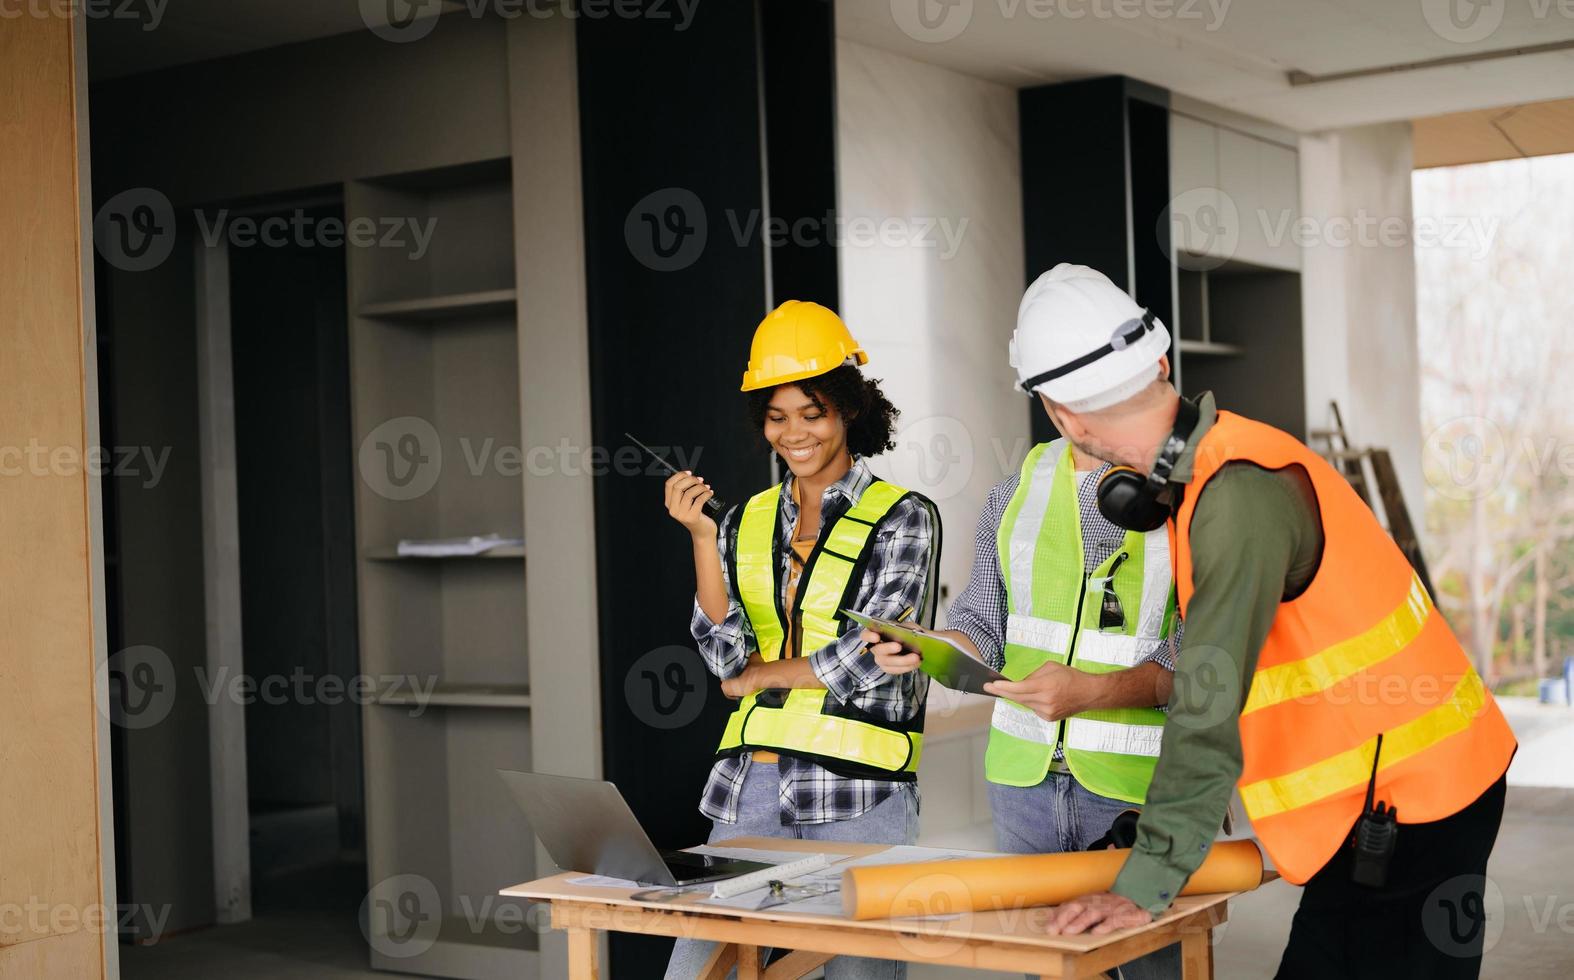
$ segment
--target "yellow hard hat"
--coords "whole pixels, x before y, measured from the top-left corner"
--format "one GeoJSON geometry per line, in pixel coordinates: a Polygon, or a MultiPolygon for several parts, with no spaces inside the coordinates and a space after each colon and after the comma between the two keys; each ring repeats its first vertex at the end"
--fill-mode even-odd
{"type": "Polygon", "coordinates": [[[748,391],[775,386],[830,372],[851,359],[858,365],[867,364],[868,358],[837,313],[813,302],[788,300],[767,315],[757,327],[752,342],[748,368],[744,374],[741,390],[748,391]]]}

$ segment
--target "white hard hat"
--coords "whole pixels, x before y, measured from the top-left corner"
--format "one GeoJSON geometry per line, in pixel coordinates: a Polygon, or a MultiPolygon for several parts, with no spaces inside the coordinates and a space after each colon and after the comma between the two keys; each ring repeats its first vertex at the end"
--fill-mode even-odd
{"type": "Polygon", "coordinates": [[[1092,411],[1124,401],[1159,376],[1157,363],[1170,347],[1168,329],[1098,270],[1062,262],[1035,280],[1023,295],[1010,348],[1010,363],[1017,371],[1021,387],[1030,393],[1038,392],[1073,411],[1092,411]]]}

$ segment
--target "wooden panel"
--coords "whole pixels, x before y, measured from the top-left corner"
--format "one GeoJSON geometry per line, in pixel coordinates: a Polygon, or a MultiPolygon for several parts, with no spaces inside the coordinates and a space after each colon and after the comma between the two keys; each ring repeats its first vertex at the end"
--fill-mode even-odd
{"type": "Polygon", "coordinates": [[[0,731],[0,767],[8,786],[0,798],[0,903],[26,904],[47,897],[51,910],[72,911],[72,917],[7,923],[0,940],[0,977],[102,976],[102,932],[81,930],[81,917],[101,903],[98,777],[87,481],[82,463],[87,426],[83,324],[80,189],[78,184],[73,19],[25,16],[8,22],[0,39],[0,174],[27,191],[0,198],[0,240],[26,243],[25,257],[0,264],[0,294],[6,297],[0,325],[10,356],[0,360],[0,493],[7,546],[0,554],[0,731]]]}
{"type": "Polygon", "coordinates": [[[82,978],[101,976],[101,933],[93,930],[78,930],[26,943],[0,948],[0,980],[37,980],[41,978],[82,978]]]}
{"type": "Polygon", "coordinates": [[[1414,165],[1416,169],[1574,152],[1574,98],[1437,116],[1415,120],[1413,124],[1414,165]]]}

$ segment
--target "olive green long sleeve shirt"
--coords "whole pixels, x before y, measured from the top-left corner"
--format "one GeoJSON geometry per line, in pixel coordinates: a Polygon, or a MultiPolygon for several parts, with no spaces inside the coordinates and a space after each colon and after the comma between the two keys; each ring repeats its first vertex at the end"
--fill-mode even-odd
{"type": "MultiPolygon", "coordinates": [[[[1262,648],[1280,603],[1305,591],[1321,557],[1322,528],[1310,480],[1300,467],[1274,472],[1246,462],[1232,462],[1215,473],[1196,502],[1190,532],[1194,589],[1184,620],[1184,632],[1159,759],[1138,826],[1135,845],[1112,889],[1155,915],[1167,908],[1204,858],[1220,828],[1243,764],[1238,719],[1262,648]]],[[[1199,421],[1172,473],[1171,481],[1191,484],[1196,446],[1218,417],[1211,393],[1198,399],[1199,421]]]]}

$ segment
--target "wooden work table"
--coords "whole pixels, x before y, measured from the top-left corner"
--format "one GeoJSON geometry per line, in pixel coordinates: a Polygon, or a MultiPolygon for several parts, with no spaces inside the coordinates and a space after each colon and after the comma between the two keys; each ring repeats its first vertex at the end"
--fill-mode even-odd
{"type": "MultiPolygon", "coordinates": [[[[597,978],[597,932],[614,931],[706,940],[721,943],[702,978],[720,980],[735,965],[740,980],[795,980],[840,954],[1070,978],[1094,976],[1121,963],[1176,942],[1181,942],[1184,979],[1212,978],[1212,930],[1226,921],[1228,900],[1239,893],[1184,897],[1150,925],[1100,936],[1049,936],[1043,931],[1049,908],[966,913],[954,917],[857,921],[835,916],[794,913],[780,907],[755,911],[699,904],[702,889],[664,901],[635,901],[633,890],[571,885],[583,873],[568,872],[501,890],[503,895],[550,903],[552,927],[568,931],[571,980],[597,978]],[[771,948],[794,951],[766,967],[761,965],[761,950],[771,948]]],[[[859,856],[884,850],[886,846],[770,838],[745,837],[725,841],[723,846],[859,856]]]]}

